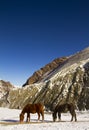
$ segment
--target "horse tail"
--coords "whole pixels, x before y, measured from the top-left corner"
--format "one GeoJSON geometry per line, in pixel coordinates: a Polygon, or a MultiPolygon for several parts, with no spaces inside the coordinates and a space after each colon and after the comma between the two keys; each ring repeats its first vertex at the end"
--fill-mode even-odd
{"type": "Polygon", "coordinates": [[[45,108],[45,107],[42,103],[41,105],[41,108],[44,112],[45,108]]]}
{"type": "Polygon", "coordinates": [[[44,112],[46,109],[46,107],[44,105],[43,108],[44,112]]]}

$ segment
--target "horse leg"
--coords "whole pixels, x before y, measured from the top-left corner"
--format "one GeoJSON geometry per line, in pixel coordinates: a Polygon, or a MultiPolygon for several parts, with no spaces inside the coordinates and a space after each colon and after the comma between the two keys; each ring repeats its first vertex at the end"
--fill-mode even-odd
{"type": "Polygon", "coordinates": [[[30,122],[30,113],[27,113],[27,117],[26,122],[30,122]]]}
{"type": "Polygon", "coordinates": [[[71,112],[72,117],[71,120],[72,121],[73,121],[73,117],[75,117],[75,121],[77,121],[76,114],[74,110],[73,112],[71,112]]]}
{"type": "Polygon", "coordinates": [[[61,119],[61,113],[58,112],[58,118],[60,122],[61,119]]]}
{"type": "Polygon", "coordinates": [[[41,112],[42,119],[42,123],[44,120],[44,112],[41,112]]]}
{"type": "Polygon", "coordinates": [[[75,111],[74,112],[75,121],[77,121],[77,119],[75,111]]]}
{"type": "Polygon", "coordinates": [[[72,115],[71,120],[72,122],[73,120],[74,114],[75,113],[71,112],[71,117],[72,115]]]}
{"type": "Polygon", "coordinates": [[[72,118],[71,116],[71,121],[73,121],[73,116],[72,112],[71,114],[72,118]]]}
{"type": "Polygon", "coordinates": [[[54,111],[52,115],[53,117],[53,121],[55,122],[57,118],[57,112],[54,111]]]}
{"type": "Polygon", "coordinates": [[[40,113],[38,113],[38,122],[40,119],[40,113]]]}

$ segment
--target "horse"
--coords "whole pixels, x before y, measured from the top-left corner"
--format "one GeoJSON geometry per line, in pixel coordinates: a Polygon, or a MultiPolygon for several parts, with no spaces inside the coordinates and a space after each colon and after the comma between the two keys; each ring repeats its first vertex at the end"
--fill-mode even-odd
{"type": "Polygon", "coordinates": [[[26,122],[30,122],[30,113],[34,113],[32,114],[37,113],[38,115],[38,122],[40,119],[40,113],[42,117],[42,121],[44,121],[44,106],[40,103],[36,103],[38,104],[27,104],[23,109],[19,116],[20,120],[20,123],[22,123],[24,119],[24,114],[27,113],[27,117],[26,122]]]}
{"type": "Polygon", "coordinates": [[[75,107],[71,102],[70,104],[66,103],[65,104],[59,105],[56,106],[52,114],[53,120],[55,122],[57,118],[57,114],[58,112],[58,117],[60,121],[61,119],[61,113],[63,113],[69,111],[71,115],[72,116],[71,121],[73,121],[73,117],[74,117],[76,122],[77,120],[75,111],[75,107]]]}

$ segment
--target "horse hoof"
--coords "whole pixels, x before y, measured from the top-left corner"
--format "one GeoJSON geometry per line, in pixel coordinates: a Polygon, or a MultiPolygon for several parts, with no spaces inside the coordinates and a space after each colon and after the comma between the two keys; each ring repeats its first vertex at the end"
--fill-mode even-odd
{"type": "Polygon", "coordinates": [[[21,124],[24,122],[20,121],[20,125],[21,124]]]}

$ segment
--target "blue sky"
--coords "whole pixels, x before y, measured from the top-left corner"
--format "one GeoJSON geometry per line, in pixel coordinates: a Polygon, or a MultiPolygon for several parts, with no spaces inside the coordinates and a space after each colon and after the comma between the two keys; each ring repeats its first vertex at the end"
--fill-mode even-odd
{"type": "Polygon", "coordinates": [[[9,81],[13,84],[19,86],[23,85],[25,82],[34,72],[42,67],[56,58],[64,56],[69,56],[89,46],[89,1],[87,0],[17,0],[13,1],[7,0],[9,1],[0,1],[0,79],[7,81],[9,81]]]}

